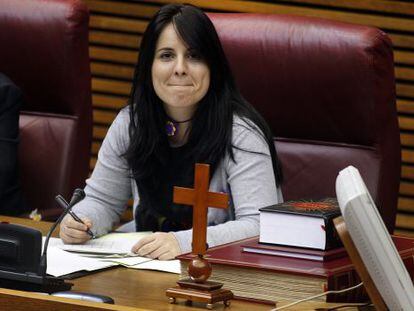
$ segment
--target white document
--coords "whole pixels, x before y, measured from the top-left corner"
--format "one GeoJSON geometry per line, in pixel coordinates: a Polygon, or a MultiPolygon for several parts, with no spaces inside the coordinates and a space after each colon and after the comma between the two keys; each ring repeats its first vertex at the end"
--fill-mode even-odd
{"type": "Polygon", "coordinates": [[[139,269],[148,269],[180,274],[180,265],[178,260],[166,261],[154,260],[150,258],[136,256],[130,252],[133,245],[144,236],[150,234],[150,232],[133,232],[131,233],[111,233],[102,237],[92,240],[84,244],[64,244],[60,238],[50,238],[47,257],[48,264],[47,273],[56,277],[80,271],[92,271],[102,269],[113,266],[121,265],[128,268],[139,269]]]}
{"type": "Polygon", "coordinates": [[[156,260],[150,258],[142,257],[125,257],[127,258],[109,259],[101,259],[102,261],[106,261],[119,264],[128,268],[137,269],[142,269],[162,271],[171,273],[180,274],[181,270],[180,269],[180,264],[179,260],[170,260],[166,261],[156,260]]]}
{"type": "Polygon", "coordinates": [[[67,251],[83,253],[96,254],[121,254],[123,255],[130,254],[132,246],[138,242],[141,238],[151,233],[149,232],[133,232],[129,233],[111,233],[96,239],[90,240],[83,244],[65,244],[59,239],[54,239],[48,243],[51,246],[57,247],[67,251]]]}
{"type": "Polygon", "coordinates": [[[130,266],[127,268],[138,269],[144,269],[161,271],[173,273],[178,274],[181,272],[179,260],[170,260],[166,261],[156,260],[150,260],[152,261],[147,261],[137,265],[130,266]]]}
{"type": "Polygon", "coordinates": [[[79,255],[62,250],[56,247],[49,247],[47,253],[47,274],[57,277],[80,271],[84,270],[87,271],[92,271],[102,269],[113,266],[118,265],[115,262],[101,261],[94,259],[83,257],[79,255]]]}

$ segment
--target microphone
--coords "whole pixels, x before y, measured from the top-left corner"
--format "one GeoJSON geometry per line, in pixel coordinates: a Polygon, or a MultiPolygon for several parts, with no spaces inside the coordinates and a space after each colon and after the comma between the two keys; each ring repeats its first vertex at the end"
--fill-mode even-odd
{"type": "Polygon", "coordinates": [[[71,208],[79,202],[85,198],[85,193],[83,189],[78,188],[76,189],[75,189],[72,197],[69,203],[69,207],[67,208],[71,208]]]}
{"type": "Polygon", "coordinates": [[[63,279],[46,275],[47,265],[47,250],[49,241],[52,233],[63,218],[71,209],[76,204],[84,198],[85,194],[82,189],[76,189],[68,205],[65,201],[68,206],[50,229],[45,240],[43,251],[41,251],[42,243],[42,237],[40,231],[35,229],[19,225],[4,223],[0,223],[0,287],[21,290],[37,291],[50,293],[69,290],[73,284],[65,282],[63,279]]]}
{"type": "MultiPolygon", "coordinates": [[[[46,274],[47,266],[47,250],[50,238],[53,232],[56,228],[57,226],[67,214],[71,211],[72,207],[81,201],[85,197],[85,193],[83,189],[77,188],[74,192],[70,201],[66,208],[50,229],[46,237],[43,249],[43,252],[40,260],[39,269],[39,274],[43,276],[47,275],[46,274]]],[[[62,200],[65,201],[62,196],[58,195],[56,199],[60,205],[62,200]]]]}

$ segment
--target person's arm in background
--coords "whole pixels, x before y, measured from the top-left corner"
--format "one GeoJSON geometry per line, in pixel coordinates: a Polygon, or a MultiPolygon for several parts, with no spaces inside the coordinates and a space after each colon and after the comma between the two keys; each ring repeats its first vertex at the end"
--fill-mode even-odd
{"type": "Polygon", "coordinates": [[[129,117],[128,108],[124,108],[118,115],[110,127],[99,151],[97,163],[91,176],[86,182],[85,192],[86,196],[81,202],[74,206],[73,211],[88,225],[86,226],[77,222],[68,214],[61,223],[60,236],[65,243],[82,243],[91,238],[85,231],[88,226],[96,236],[100,236],[112,230],[114,225],[118,223],[128,200],[131,196],[131,173],[126,160],[123,156],[129,144],[129,135],[128,131],[129,121],[129,117]]]}
{"type": "Polygon", "coordinates": [[[0,214],[13,216],[17,216],[29,212],[29,208],[23,198],[19,182],[18,157],[19,131],[19,115],[21,106],[23,102],[23,96],[21,90],[5,75],[0,73],[0,214]]]}

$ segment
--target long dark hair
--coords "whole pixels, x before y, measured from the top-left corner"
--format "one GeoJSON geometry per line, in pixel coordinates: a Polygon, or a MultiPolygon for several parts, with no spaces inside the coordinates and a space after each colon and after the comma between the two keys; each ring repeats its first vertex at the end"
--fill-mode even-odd
{"type": "Polygon", "coordinates": [[[192,122],[187,144],[191,147],[192,156],[197,162],[208,163],[214,169],[227,152],[234,162],[232,138],[233,115],[238,115],[254,128],[258,127],[269,146],[272,159],[276,184],[280,185],[282,178],[282,174],[273,141],[273,136],[268,126],[260,115],[242,96],[237,88],[226,57],[214,26],[206,14],[196,7],[190,5],[170,4],[162,7],[151,20],[143,36],[140,48],[139,58],[135,70],[131,95],[129,101],[131,122],[129,127],[130,145],[125,155],[136,180],[151,179],[155,181],[162,177],[162,168],[168,165],[168,154],[169,146],[165,128],[167,117],[162,104],[153,87],[151,72],[157,41],[161,33],[166,26],[172,23],[182,40],[205,60],[210,70],[210,85],[207,93],[197,106],[192,122]]]}

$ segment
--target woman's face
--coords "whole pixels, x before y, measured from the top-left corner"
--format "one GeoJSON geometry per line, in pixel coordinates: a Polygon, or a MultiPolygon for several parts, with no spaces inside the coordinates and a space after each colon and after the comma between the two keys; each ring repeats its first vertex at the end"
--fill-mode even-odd
{"type": "Polygon", "coordinates": [[[189,50],[181,39],[177,34],[172,24],[168,24],[161,33],[157,42],[154,59],[152,66],[152,76],[153,86],[158,97],[163,101],[166,112],[172,117],[178,119],[181,115],[187,117],[192,114],[195,110],[197,103],[204,97],[208,90],[210,82],[210,71],[205,61],[198,56],[194,51],[189,50]]]}

